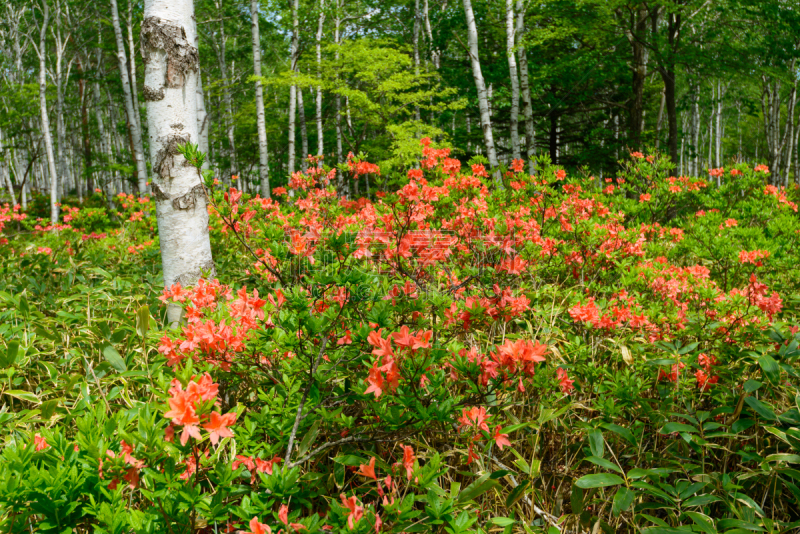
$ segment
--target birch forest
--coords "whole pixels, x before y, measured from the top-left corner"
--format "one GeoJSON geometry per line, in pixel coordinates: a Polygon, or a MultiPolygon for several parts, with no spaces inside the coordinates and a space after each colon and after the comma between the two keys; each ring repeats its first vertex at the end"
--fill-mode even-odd
{"type": "MultiPolygon", "coordinates": [[[[699,176],[730,161],[767,163],[776,186],[794,183],[798,175],[797,49],[800,44],[797,7],[790,2],[653,2],[593,1],[541,3],[525,0],[351,1],[230,2],[196,2],[196,46],[199,56],[196,89],[198,142],[218,180],[229,185],[234,175],[243,189],[269,196],[270,187],[285,186],[293,171],[305,168],[307,155],[321,156],[331,166],[345,162],[348,153],[362,153],[382,164],[383,174],[369,186],[377,191],[392,184],[410,158],[410,140],[426,135],[453,143],[462,159],[482,154],[492,168],[547,153],[552,163],[597,174],[611,173],[622,154],[653,148],[669,154],[678,174],[699,176]]],[[[99,188],[110,194],[146,191],[152,165],[144,110],[149,97],[142,46],[143,3],[130,0],[97,3],[54,0],[35,2],[12,0],[4,3],[0,33],[0,177],[7,197],[24,207],[39,195],[56,205],[65,194],[83,199],[99,188]]]]}
{"type": "Polygon", "coordinates": [[[748,534],[799,534],[800,525],[800,0],[5,0],[0,3],[0,533],[19,534],[748,534]]]}

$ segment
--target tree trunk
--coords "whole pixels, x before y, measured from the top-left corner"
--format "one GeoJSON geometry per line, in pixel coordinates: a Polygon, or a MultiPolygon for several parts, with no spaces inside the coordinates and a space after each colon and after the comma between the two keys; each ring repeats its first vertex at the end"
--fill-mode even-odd
{"type": "Polygon", "coordinates": [[[133,119],[136,123],[138,130],[142,132],[140,109],[138,98],[138,89],[135,56],[136,56],[133,35],[133,29],[134,23],[133,19],[132,6],[133,0],[128,0],[127,7],[127,30],[128,48],[130,56],[129,67],[129,71],[131,87],[131,92],[134,112],[133,119]]]}
{"type": "MultiPolygon", "coordinates": [[[[92,156],[91,143],[89,131],[89,121],[87,100],[86,81],[83,64],[80,56],[78,56],[76,65],[80,74],[80,79],[78,80],[81,120],[82,150],[83,154],[86,183],[86,189],[90,196],[94,185],[92,163],[92,156]]],[[[83,179],[76,180],[79,199],[82,203],[83,197],[83,179]]]]}
{"type": "Polygon", "coordinates": [[[647,49],[643,42],[648,25],[648,10],[643,7],[632,13],[631,28],[628,32],[628,37],[632,47],[632,79],[631,83],[632,95],[629,112],[629,134],[628,141],[630,149],[637,150],[641,148],[641,141],[644,107],[644,101],[643,96],[647,73],[647,49]]]}
{"type": "MultiPolygon", "coordinates": [[[[266,132],[263,96],[263,87],[260,79],[255,79],[256,112],[259,147],[259,167],[260,193],[263,198],[270,198],[269,171],[268,142],[266,132]]],[[[250,4],[254,69],[254,73],[257,78],[261,78],[261,59],[259,29],[259,16],[258,12],[259,0],[251,0],[250,4]]]]}
{"type": "MultiPolygon", "coordinates": [[[[533,117],[532,102],[529,82],[528,65],[526,50],[520,46],[519,52],[520,87],[523,104],[523,109],[525,124],[526,146],[526,158],[528,161],[530,174],[534,174],[535,170],[535,133],[533,117]]],[[[516,33],[518,42],[522,40],[525,31],[524,26],[524,5],[523,0],[517,0],[517,20],[516,33]]]]}
{"type": "Polygon", "coordinates": [[[305,110],[303,96],[303,91],[301,87],[297,87],[297,93],[298,117],[300,126],[301,140],[301,147],[302,151],[301,156],[301,169],[305,172],[308,167],[308,162],[307,158],[309,154],[307,127],[305,116],[305,110]]]}
{"type": "Polygon", "coordinates": [[[478,96],[481,124],[489,162],[493,172],[495,181],[498,186],[502,186],[492,129],[487,92],[480,63],[478,47],[478,36],[471,0],[463,0],[463,6],[465,11],[468,34],[469,53],[473,74],[478,96]]]}
{"type": "MultiPolygon", "coordinates": [[[[338,90],[335,96],[335,120],[336,136],[337,164],[343,163],[342,125],[342,114],[341,97],[338,90]]],[[[341,18],[341,0],[336,0],[336,12],[334,34],[334,42],[336,46],[335,56],[335,60],[338,61],[340,57],[339,50],[339,46],[341,38],[340,30],[341,18]]],[[[344,196],[349,197],[349,184],[345,184],[343,174],[339,171],[337,174],[338,181],[337,190],[339,194],[344,196]]],[[[338,72],[337,74],[337,85],[338,87],[338,72]]]]}
{"type": "MultiPolygon", "coordinates": [[[[425,24],[425,28],[429,43],[431,47],[431,58],[435,68],[438,70],[440,67],[440,52],[435,46],[433,40],[432,27],[429,14],[429,0],[424,0],[423,8],[424,12],[423,16],[425,24]]],[[[523,0],[517,0],[521,2],[523,0]]]]}
{"type": "Polygon", "coordinates": [[[515,42],[515,27],[514,0],[506,0],[506,50],[508,61],[510,75],[511,93],[511,104],[510,135],[512,155],[513,159],[520,159],[521,154],[520,150],[519,129],[519,94],[520,90],[517,69],[516,57],[514,52],[515,42]]]}
{"type": "Polygon", "coordinates": [[[46,70],[46,63],[47,51],[46,46],[47,28],[50,16],[47,0],[42,0],[43,8],[43,19],[40,31],[39,47],[37,51],[39,62],[39,97],[42,132],[44,139],[50,182],[50,201],[51,223],[56,224],[59,218],[58,179],[47,107],[46,92],[47,87],[46,70]]]}
{"type": "MultiPolygon", "coordinates": [[[[204,274],[213,277],[215,273],[209,238],[206,191],[195,169],[184,164],[186,160],[176,151],[179,145],[197,141],[196,80],[198,64],[198,50],[193,46],[196,31],[193,0],[146,0],[142,28],[142,50],[145,62],[145,90],[151,162],[154,174],[152,191],[156,206],[165,287],[169,287],[176,283],[192,287],[204,274]]],[[[171,306],[168,310],[168,321],[174,324],[180,319],[181,307],[171,306]]]]}
{"type": "Polygon", "coordinates": [[[136,112],[129,78],[125,51],[119,18],[117,0],[111,0],[112,21],[116,40],[118,66],[122,84],[126,111],[133,147],[132,153],[134,160],[139,194],[144,195],[147,190],[147,171],[144,158],[141,131],[136,120],[136,112]]]}
{"type": "MultiPolygon", "coordinates": [[[[414,7],[413,43],[414,67],[416,76],[419,77],[420,73],[420,56],[419,47],[420,25],[420,0],[415,0],[414,7]]],[[[415,119],[418,124],[421,120],[420,111],[418,104],[415,108],[415,119]]]]}
{"type": "Polygon", "coordinates": [[[217,6],[220,16],[220,30],[219,65],[223,88],[223,99],[225,106],[226,117],[225,118],[226,130],[229,146],[228,151],[230,166],[227,175],[223,177],[223,181],[227,184],[231,184],[231,177],[238,174],[237,157],[235,143],[235,129],[232,100],[230,89],[230,82],[227,75],[226,48],[227,47],[223,13],[221,9],[222,3],[218,1],[217,6]]]}
{"type": "MultiPolygon", "coordinates": [[[[196,97],[197,116],[198,142],[199,150],[207,155],[202,166],[204,170],[210,168],[211,157],[208,137],[209,127],[209,116],[206,109],[203,85],[202,72],[198,66],[197,76],[196,97]]],[[[199,49],[199,44],[197,36],[195,42],[195,48],[199,49]]]]}
{"type": "MultiPolygon", "coordinates": [[[[288,172],[290,180],[295,170],[296,144],[296,134],[295,130],[296,126],[297,104],[297,86],[293,84],[290,86],[289,103],[288,144],[288,172]]],[[[299,20],[298,16],[299,4],[299,0],[292,0],[292,34],[290,46],[290,71],[295,72],[297,68],[299,49],[299,20]]]]}
{"type": "MultiPolygon", "coordinates": [[[[322,115],[322,91],[321,86],[316,86],[316,105],[315,116],[317,135],[317,156],[323,156],[324,152],[324,137],[322,115]]],[[[321,79],[321,62],[322,58],[321,51],[321,46],[323,34],[325,17],[324,6],[324,0],[319,0],[319,7],[318,26],[316,36],[316,49],[317,77],[321,79]]]]}

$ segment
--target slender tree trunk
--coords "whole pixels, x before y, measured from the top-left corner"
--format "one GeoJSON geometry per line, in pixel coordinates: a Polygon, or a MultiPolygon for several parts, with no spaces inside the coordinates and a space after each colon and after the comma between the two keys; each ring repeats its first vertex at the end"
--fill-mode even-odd
{"type": "MultiPolygon", "coordinates": [[[[203,168],[205,170],[211,167],[210,163],[212,156],[210,153],[208,134],[210,128],[209,121],[209,116],[206,109],[205,102],[205,98],[203,86],[202,72],[198,65],[196,93],[197,118],[198,138],[198,142],[199,150],[208,156],[204,159],[203,168]]],[[[199,41],[196,35],[195,44],[195,48],[199,49],[199,41]]]]}
{"type": "Polygon", "coordinates": [[[717,97],[715,117],[716,121],[715,128],[716,135],[715,144],[715,166],[718,168],[723,166],[722,159],[722,124],[723,102],[723,98],[727,87],[723,88],[721,81],[717,80],[717,91],[716,95],[717,97]]]}
{"type": "Polygon", "coordinates": [[[516,56],[514,51],[515,43],[515,27],[514,0],[506,0],[506,50],[508,61],[510,75],[511,93],[511,104],[510,135],[512,155],[513,159],[520,159],[521,155],[520,149],[519,130],[519,94],[520,90],[517,69],[516,56]]]}
{"type": "Polygon", "coordinates": [[[494,178],[497,185],[502,185],[493,135],[487,93],[480,62],[478,47],[478,35],[471,0],[463,0],[463,5],[466,17],[468,34],[469,54],[478,97],[482,131],[487,152],[489,163],[494,172],[494,178]]]}
{"type": "MultiPolygon", "coordinates": [[[[324,152],[324,138],[322,114],[322,91],[321,86],[316,86],[316,105],[315,116],[317,135],[317,156],[323,156],[324,152]]],[[[321,79],[321,62],[322,58],[321,49],[325,18],[324,5],[324,0],[319,0],[319,9],[318,24],[316,36],[316,51],[317,77],[321,79]]]]}
{"type": "MultiPolygon", "coordinates": [[[[532,103],[529,80],[527,55],[524,47],[519,47],[519,58],[520,86],[523,105],[523,111],[525,123],[526,147],[526,158],[528,162],[530,175],[535,173],[535,133],[533,117],[532,103]]],[[[521,42],[525,31],[524,26],[524,15],[525,13],[523,0],[517,0],[517,14],[516,31],[517,41],[521,42]]]]}
{"type": "MultiPolygon", "coordinates": [[[[413,41],[414,66],[415,70],[415,74],[418,78],[420,74],[420,54],[419,47],[420,25],[420,0],[415,0],[414,9],[413,41]]],[[[418,124],[421,120],[420,111],[418,104],[415,108],[415,119],[418,124]]]]}
{"type": "Polygon", "coordinates": [[[129,68],[132,98],[134,111],[133,120],[135,120],[138,130],[142,133],[142,124],[140,112],[140,106],[138,98],[138,91],[137,76],[135,58],[136,54],[135,49],[135,45],[133,37],[133,27],[134,25],[132,7],[133,0],[128,0],[127,7],[127,34],[129,57],[129,68]]]}
{"type": "Polygon", "coordinates": [[[307,127],[305,116],[305,109],[303,97],[303,91],[301,87],[297,87],[297,93],[298,117],[300,126],[301,140],[301,147],[302,151],[301,158],[301,169],[305,172],[308,167],[308,162],[307,158],[309,154],[307,127]]]}
{"type": "Polygon", "coordinates": [[[136,171],[136,178],[140,195],[144,195],[147,190],[147,171],[144,158],[141,131],[136,120],[136,112],[128,72],[126,57],[118,11],[117,0],[111,0],[112,21],[116,40],[118,66],[122,83],[126,111],[133,147],[133,155],[136,171]]]}
{"type": "Polygon", "coordinates": [[[628,140],[630,148],[637,150],[641,148],[641,139],[644,114],[644,90],[647,73],[647,47],[642,43],[648,27],[648,10],[642,7],[632,12],[631,28],[628,32],[628,38],[632,47],[632,77],[631,86],[633,95],[631,99],[629,113],[629,135],[628,140]]]}
{"type": "MultiPolygon", "coordinates": [[[[92,153],[89,129],[88,100],[84,67],[80,56],[78,56],[76,65],[80,74],[80,79],[78,80],[81,120],[82,149],[84,162],[84,172],[86,180],[85,184],[90,196],[93,185],[92,153]]],[[[76,180],[79,199],[82,203],[84,190],[83,183],[83,179],[76,180]]]]}
{"type": "Polygon", "coordinates": [[[666,102],[665,91],[662,91],[660,102],[659,110],[657,118],[655,146],[658,150],[660,144],[662,127],[663,127],[663,123],[665,104],[666,102]]]}
{"type": "MultiPolygon", "coordinates": [[[[295,170],[296,134],[295,130],[296,126],[297,104],[297,86],[293,84],[290,86],[289,103],[288,146],[288,172],[290,179],[295,170]]],[[[292,0],[292,32],[290,52],[290,68],[293,73],[296,71],[299,51],[299,20],[298,16],[299,4],[298,0],[292,0]]]]}
{"type": "MultiPolygon", "coordinates": [[[[335,96],[335,115],[337,162],[339,165],[343,163],[342,114],[341,97],[338,90],[335,96]]],[[[341,40],[340,26],[341,24],[341,11],[342,5],[341,0],[336,0],[336,11],[334,32],[335,54],[335,59],[338,63],[340,56],[339,47],[341,40]]],[[[349,197],[349,183],[345,183],[342,172],[337,172],[338,182],[337,189],[340,195],[349,197]]],[[[337,87],[338,85],[338,72],[337,74],[337,87]]]]}
{"type": "MultiPolygon", "coordinates": [[[[425,29],[431,48],[431,59],[437,71],[440,67],[440,53],[434,44],[433,39],[432,27],[429,14],[429,0],[424,0],[423,7],[424,15],[425,29]]],[[[517,0],[520,2],[523,0],[517,0]]]]}
{"type": "Polygon", "coordinates": [[[47,51],[46,46],[47,29],[50,17],[49,7],[46,0],[42,0],[43,9],[43,19],[40,31],[39,47],[37,51],[39,62],[39,97],[42,132],[44,139],[48,170],[50,178],[50,193],[51,223],[56,224],[59,218],[58,179],[47,107],[46,92],[47,87],[46,66],[47,51]]]}
{"type": "MultiPolygon", "coordinates": [[[[64,116],[64,94],[62,64],[63,55],[60,50],[57,50],[56,57],[56,71],[55,75],[56,87],[56,111],[57,151],[56,155],[57,161],[59,178],[58,183],[58,197],[60,202],[63,197],[65,189],[65,183],[68,182],[68,168],[66,160],[66,146],[64,116]]],[[[60,29],[56,23],[57,31],[57,48],[61,46],[60,29]]]]}
{"type": "Polygon", "coordinates": [[[230,163],[229,173],[223,177],[225,184],[230,184],[232,176],[239,174],[238,170],[236,149],[235,142],[235,129],[232,100],[227,70],[227,46],[223,13],[221,8],[222,3],[218,1],[217,6],[220,16],[220,30],[219,65],[223,88],[223,98],[225,106],[226,117],[225,118],[226,130],[229,146],[228,152],[230,163]]]}
{"type": "MultiPolygon", "coordinates": [[[[195,168],[186,165],[183,156],[178,153],[177,146],[197,140],[197,106],[196,97],[198,52],[194,45],[196,32],[193,0],[146,0],[142,28],[142,49],[146,65],[145,78],[150,155],[154,175],[152,188],[156,206],[165,286],[169,287],[176,283],[192,287],[202,275],[214,276],[214,267],[209,238],[206,190],[195,168]]],[[[180,320],[181,308],[169,307],[167,312],[170,324],[180,320]]]]}
{"type": "Polygon", "coordinates": [[[259,168],[260,190],[261,196],[265,198],[270,198],[269,171],[268,142],[266,132],[263,96],[263,87],[260,79],[261,75],[261,58],[259,28],[259,16],[258,12],[259,0],[251,0],[250,4],[254,69],[254,73],[257,78],[255,82],[256,114],[259,145],[259,168]]]}

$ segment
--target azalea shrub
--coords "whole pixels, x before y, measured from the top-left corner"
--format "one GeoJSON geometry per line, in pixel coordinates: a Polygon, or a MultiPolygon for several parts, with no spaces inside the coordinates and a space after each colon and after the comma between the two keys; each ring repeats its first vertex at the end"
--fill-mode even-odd
{"type": "MultiPolygon", "coordinates": [[[[114,219],[98,229],[93,212],[81,208],[64,210],[63,223],[2,240],[0,282],[1,387],[0,526],[7,532],[248,532],[388,532],[788,532],[800,527],[800,420],[797,363],[800,352],[797,190],[766,186],[764,166],[709,170],[709,177],[674,177],[665,157],[634,153],[614,178],[572,177],[542,157],[533,176],[518,159],[502,172],[502,188],[478,160],[465,164],[423,138],[420,159],[397,191],[368,189],[365,198],[342,198],[340,180],[374,180],[381,170],[361,156],[332,169],[313,159],[270,199],[206,181],[217,278],[162,288],[153,210],[146,198],[114,198],[114,219]],[[167,323],[166,306],[182,308],[181,322],[167,323]]],[[[0,225],[27,224],[21,209],[0,209],[0,225]]]]}

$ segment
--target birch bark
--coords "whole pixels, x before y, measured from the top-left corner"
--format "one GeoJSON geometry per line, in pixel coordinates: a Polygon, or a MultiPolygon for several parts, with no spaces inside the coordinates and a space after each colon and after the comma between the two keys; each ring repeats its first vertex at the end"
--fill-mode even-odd
{"type": "Polygon", "coordinates": [[[134,107],[125,51],[119,17],[117,0],[111,0],[112,21],[116,40],[118,66],[122,83],[126,112],[133,141],[133,154],[136,171],[136,176],[139,192],[142,196],[146,192],[147,172],[143,151],[143,146],[140,128],[136,119],[136,113],[134,107]]]}
{"type": "MultiPolygon", "coordinates": [[[[288,142],[288,172],[290,179],[295,170],[296,135],[295,134],[297,107],[297,86],[293,84],[290,86],[289,103],[288,142]]],[[[298,0],[292,0],[292,35],[290,49],[290,70],[294,73],[297,67],[299,40],[299,21],[298,16],[299,4],[298,0]]]]}
{"type": "Polygon", "coordinates": [[[517,69],[516,57],[514,52],[515,42],[515,25],[514,0],[506,0],[506,49],[510,75],[511,93],[511,104],[510,133],[512,156],[515,159],[520,159],[519,120],[519,94],[520,90],[517,69]]]}
{"type": "Polygon", "coordinates": [[[301,87],[296,88],[297,95],[298,117],[300,125],[301,143],[301,169],[305,172],[308,167],[308,162],[307,158],[309,154],[308,142],[307,127],[305,116],[305,109],[303,97],[303,91],[301,87]]]}
{"type": "MultiPolygon", "coordinates": [[[[145,90],[151,163],[154,172],[152,189],[156,207],[165,287],[179,282],[183,286],[193,286],[204,273],[214,277],[214,266],[209,239],[206,191],[195,170],[187,165],[177,149],[178,145],[197,141],[196,80],[198,64],[198,50],[193,46],[196,31],[193,0],[146,0],[142,28],[142,51],[145,63],[145,90]]],[[[171,307],[168,311],[168,319],[173,324],[180,319],[181,308],[171,307]]]]}
{"type": "MultiPolygon", "coordinates": [[[[524,47],[520,46],[519,52],[520,87],[523,104],[523,111],[525,123],[526,147],[526,158],[529,163],[529,170],[530,174],[534,174],[535,170],[535,130],[534,126],[532,104],[528,72],[528,64],[526,51],[524,47]]],[[[525,13],[523,0],[517,0],[517,25],[516,29],[517,43],[521,42],[525,32],[524,25],[524,13],[525,13]]]]}
{"type": "MultiPolygon", "coordinates": [[[[269,173],[268,144],[266,132],[263,96],[263,87],[260,79],[256,79],[255,84],[256,112],[259,147],[259,167],[260,193],[263,198],[270,198],[269,173]]],[[[259,28],[259,16],[258,12],[259,0],[251,0],[250,4],[254,69],[254,73],[257,78],[261,78],[261,58],[259,28]]]]}
{"type": "Polygon", "coordinates": [[[47,107],[46,92],[47,87],[46,68],[46,60],[47,54],[46,43],[47,29],[50,19],[50,13],[47,0],[42,0],[43,21],[40,28],[39,45],[36,51],[39,61],[39,73],[38,77],[40,110],[42,131],[44,139],[49,176],[51,219],[51,224],[57,224],[59,215],[58,196],[58,179],[47,107]]]}
{"type": "MultiPolygon", "coordinates": [[[[324,137],[322,115],[322,91],[321,86],[316,86],[316,105],[315,116],[317,135],[317,155],[321,157],[324,153],[324,137]]],[[[321,51],[321,44],[323,35],[325,16],[325,7],[324,0],[319,0],[319,9],[318,24],[316,36],[316,51],[317,77],[321,79],[321,62],[322,58],[321,51]]]]}
{"type": "Polygon", "coordinates": [[[478,35],[471,0],[463,0],[463,5],[466,17],[468,36],[469,55],[478,96],[481,125],[489,163],[494,172],[494,178],[497,185],[502,186],[492,129],[486,86],[483,78],[478,49],[478,35]]]}

